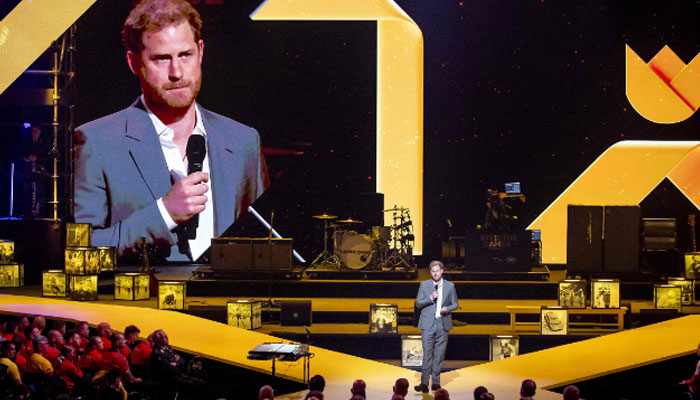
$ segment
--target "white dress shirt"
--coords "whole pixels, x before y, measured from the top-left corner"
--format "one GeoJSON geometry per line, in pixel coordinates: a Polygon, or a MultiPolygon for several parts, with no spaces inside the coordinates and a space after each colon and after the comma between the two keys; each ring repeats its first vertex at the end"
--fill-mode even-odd
{"type": "Polygon", "coordinates": [[[438,297],[436,303],[436,313],[435,317],[440,319],[442,315],[441,315],[440,311],[442,307],[443,295],[443,281],[442,277],[438,283],[437,281],[438,289],[438,297]]]}
{"type": "MultiPolygon", "coordinates": [[[[170,173],[172,184],[187,176],[187,161],[173,141],[174,137],[174,131],[163,123],[148,107],[142,94],[141,101],[154,125],[170,173]]],[[[188,241],[193,259],[194,261],[209,248],[214,229],[214,207],[212,197],[212,180],[210,174],[209,181],[205,183],[209,190],[205,194],[207,200],[204,211],[199,214],[199,224],[196,231],[196,238],[188,241]]],[[[163,198],[159,198],[156,204],[167,227],[172,231],[177,225],[168,212],[163,203],[163,198]]],[[[203,125],[199,108],[195,103],[196,124],[191,134],[206,136],[206,132],[203,125]]],[[[207,151],[203,163],[203,172],[210,173],[208,141],[207,142],[207,151]]]]}

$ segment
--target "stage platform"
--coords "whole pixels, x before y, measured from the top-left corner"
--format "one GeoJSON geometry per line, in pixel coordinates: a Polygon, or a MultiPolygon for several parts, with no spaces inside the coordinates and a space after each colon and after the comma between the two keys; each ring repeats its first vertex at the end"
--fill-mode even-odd
{"type": "MultiPolygon", "coordinates": [[[[450,392],[453,399],[469,399],[475,386],[484,385],[499,398],[515,398],[521,379],[532,378],[539,384],[537,399],[560,399],[562,395],[545,390],[690,354],[696,350],[700,328],[700,316],[687,316],[682,318],[526,354],[510,359],[481,364],[444,373],[442,383],[450,392]]],[[[86,320],[93,326],[102,321],[109,321],[116,330],[133,322],[145,333],[161,328],[168,332],[171,344],[176,349],[247,369],[270,374],[271,362],[247,360],[247,352],[260,343],[280,340],[259,332],[244,330],[177,312],[160,310],[144,307],[131,307],[94,303],[83,303],[25,296],[0,295],[0,312],[27,315],[44,315],[49,318],[71,321],[86,320]]],[[[368,385],[368,398],[390,398],[393,381],[403,376],[416,383],[420,375],[415,371],[312,346],[311,374],[322,374],[327,380],[327,398],[346,398],[353,379],[364,378],[368,385]]],[[[278,377],[300,382],[303,378],[302,362],[298,361],[277,368],[278,377]]],[[[290,400],[303,398],[303,392],[277,397],[290,400]]],[[[409,393],[408,399],[425,399],[422,394],[409,393]]]]}

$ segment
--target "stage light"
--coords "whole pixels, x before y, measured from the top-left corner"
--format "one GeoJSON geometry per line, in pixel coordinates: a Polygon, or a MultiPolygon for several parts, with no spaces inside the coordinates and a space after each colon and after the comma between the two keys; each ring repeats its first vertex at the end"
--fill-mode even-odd
{"type": "Polygon", "coordinates": [[[175,309],[184,310],[184,307],[186,295],[186,282],[168,281],[160,281],[158,285],[158,309],[175,309]]]}
{"type": "Polygon", "coordinates": [[[227,301],[227,323],[228,325],[250,330],[260,328],[262,325],[261,318],[262,302],[254,300],[238,300],[234,301],[227,301]]]}
{"type": "Polygon", "coordinates": [[[24,122],[23,124],[23,128],[28,129],[32,126],[31,125],[29,122],[24,122]]]}
{"type": "Polygon", "coordinates": [[[69,281],[69,277],[63,270],[50,270],[42,272],[42,296],[47,297],[68,297],[69,281]]]}
{"type": "Polygon", "coordinates": [[[148,274],[144,273],[121,273],[115,275],[114,280],[115,290],[114,294],[115,300],[128,300],[132,301],[137,300],[146,300],[150,298],[149,286],[150,278],[148,274]]]}

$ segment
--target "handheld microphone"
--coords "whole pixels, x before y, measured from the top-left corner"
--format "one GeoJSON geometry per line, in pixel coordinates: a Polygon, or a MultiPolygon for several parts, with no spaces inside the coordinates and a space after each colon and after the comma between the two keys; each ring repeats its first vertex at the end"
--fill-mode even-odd
{"type": "MultiPolygon", "coordinates": [[[[434,290],[437,291],[438,289],[439,288],[437,282],[434,286],[434,290]]],[[[435,303],[437,302],[437,298],[433,299],[433,302],[435,303]]]]}
{"type": "MultiPolygon", "coordinates": [[[[206,144],[204,136],[195,134],[193,134],[189,137],[186,149],[186,155],[188,162],[188,175],[189,175],[195,172],[201,172],[203,167],[203,162],[206,155],[206,144]]],[[[197,214],[184,223],[183,230],[185,239],[195,239],[200,216],[197,214]]]]}

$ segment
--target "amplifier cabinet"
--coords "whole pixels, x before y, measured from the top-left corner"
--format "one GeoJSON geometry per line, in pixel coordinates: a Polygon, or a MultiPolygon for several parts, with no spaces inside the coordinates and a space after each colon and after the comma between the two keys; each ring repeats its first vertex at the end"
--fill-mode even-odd
{"type": "Polygon", "coordinates": [[[275,238],[270,241],[266,238],[221,237],[212,239],[211,252],[211,265],[213,270],[246,271],[290,271],[292,267],[292,255],[293,239],[279,239],[275,238]]]}

